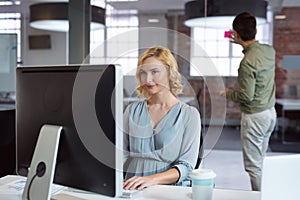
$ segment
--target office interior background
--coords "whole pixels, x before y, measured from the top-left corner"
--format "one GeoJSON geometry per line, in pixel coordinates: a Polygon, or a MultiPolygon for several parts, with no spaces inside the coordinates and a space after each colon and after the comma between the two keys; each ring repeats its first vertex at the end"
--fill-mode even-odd
{"type": "MultiPolygon", "coordinates": [[[[141,0],[137,1],[131,0],[91,0],[89,4],[105,8],[105,26],[99,29],[91,30],[89,38],[88,59],[84,59],[81,63],[120,63],[124,71],[124,95],[128,97],[134,96],[135,80],[135,70],[139,54],[142,49],[154,45],[160,45],[168,47],[174,52],[179,65],[179,70],[184,77],[185,85],[183,96],[195,97],[196,102],[189,102],[198,107],[202,117],[202,122],[205,130],[209,125],[226,127],[220,139],[227,140],[225,135],[235,133],[234,138],[238,138],[240,112],[237,104],[227,100],[225,108],[226,112],[225,121],[221,120],[224,114],[222,104],[216,104],[212,111],[212,102],[217,102],[222,100],[218,93],[220,89],[219,80],[221,79],[224,86],[233,88],[237,87],[236,80],[239,62],[243,55],[241,47],[232,43],[222,34],[230,28],[218,28],[188,27],[184,25],[184,4],[189,0],[141,0]],[[190,62],[209,58],[216,70],[197,70],[190,62]],[[200,54],[194,44],[206,53],[200,54]]],[[[300,14],[300,0],[268,0],[267,15],[266,23],[258,26],[257,40],[274,46],[276,53],[276,98],[281,99],[292,99],[296,100],[300,98],[300,14]]],[[[50,31],[37,29],[30,26],[30,5],[45,2],[62,2],[58,0],[2,0],[0,4],[0,34],[17,33],[17,66],[38,65],[57,65],[70,63],[70,53],[78,49],[71,49],[69,32],[50,31]],[[31,46],[34,39],[43,39],[43,45],[37,47],[31,46]]],[[[3,139],[0,145],[0,160],[11,160],[0,171],[1,176],[14,173],[14,129],[15,125],[14,104],[14,91],[0,91],[1,108],[0,113],[1,135],[3,139]]],[[[294,152],[300,152],[300,131],[299,120],[300,116],[297,110],[286,113],[278,106],[278,125],[272,137],[273,151],[294,152]],[[286,137],[282,140],[282,131],[286,137]]],[[[0,73],[3,72],[0,65],[0,73]]]]}

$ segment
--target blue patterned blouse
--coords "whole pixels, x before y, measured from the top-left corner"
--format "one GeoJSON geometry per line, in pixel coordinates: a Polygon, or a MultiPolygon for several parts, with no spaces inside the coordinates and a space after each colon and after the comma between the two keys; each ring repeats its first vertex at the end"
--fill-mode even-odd
{"type": "Polygon", "coordinates": [[[180,173],[180,179],[173,185],[190,185],[189,174],[195,167],[199,151],[201,126],[200,116],[197,109],[182,102],[180,102],[173,107],[168,112],[157,125],[155,129],[152,128],[150,117],[147,106],[147,100],[131,103],[126,109],[124,115],[124,148],[125,152],[124,167],[126,174],[125,180],[133,176],[146,176],[162,172],[176,166],[180,173]]]}

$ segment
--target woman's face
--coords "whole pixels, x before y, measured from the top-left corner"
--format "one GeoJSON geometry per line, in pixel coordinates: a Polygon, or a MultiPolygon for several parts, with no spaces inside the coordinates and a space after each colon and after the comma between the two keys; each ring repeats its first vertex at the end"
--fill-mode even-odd
{"type": "Polygon", "coordinates": [[[169,84],[169,73],[167,69],[163,63],[161,61],[154,57],[150,57],[145,59],[139,71],[139,75],[141,83],[147,90],[150,96],[151,95],[152,95],[160,92],[166,90],[170,91],[169,84]]]}

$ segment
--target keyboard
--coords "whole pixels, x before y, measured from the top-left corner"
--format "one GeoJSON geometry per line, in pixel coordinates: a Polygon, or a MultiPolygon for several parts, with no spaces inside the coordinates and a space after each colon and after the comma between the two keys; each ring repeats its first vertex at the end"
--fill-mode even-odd
{"type": "Polygon", "coordinates": [[[121,198],[131,198],[138,193],[142,191],[140,190],[127,190],[123,189],[122,195],[121,198]]]}

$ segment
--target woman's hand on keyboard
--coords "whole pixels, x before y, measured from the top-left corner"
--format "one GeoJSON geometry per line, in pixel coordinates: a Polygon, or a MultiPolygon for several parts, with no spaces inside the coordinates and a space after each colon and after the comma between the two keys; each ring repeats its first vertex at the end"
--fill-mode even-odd
{"type": "Polygon", "coordinates": [[[148,187],[157,184],[155,181],[155,178],[151,176],[146,176],[142,177],[138,176],[134,176],[127,180],[125,182],[123,186],[124,189],[129,190],[136,190],[134,189],[140,190],[146,187],[148,187]]]}

